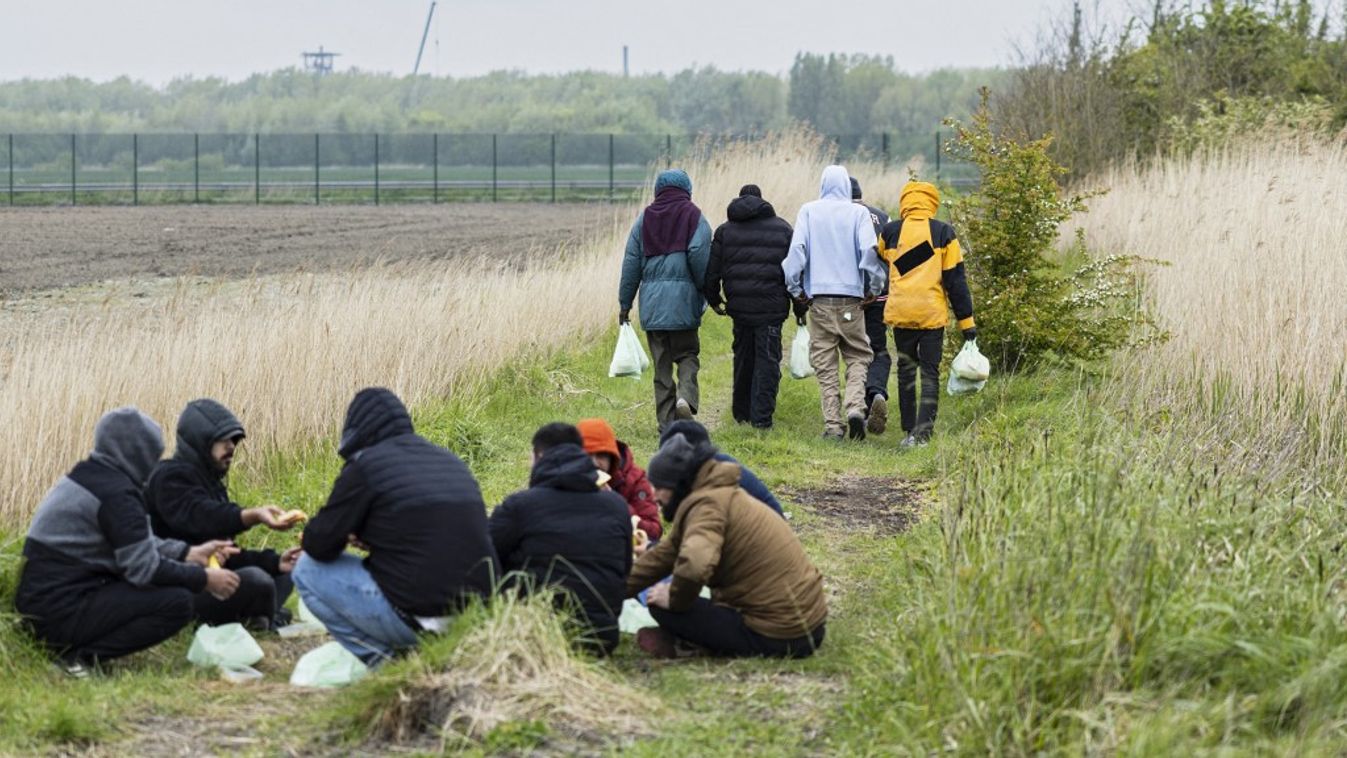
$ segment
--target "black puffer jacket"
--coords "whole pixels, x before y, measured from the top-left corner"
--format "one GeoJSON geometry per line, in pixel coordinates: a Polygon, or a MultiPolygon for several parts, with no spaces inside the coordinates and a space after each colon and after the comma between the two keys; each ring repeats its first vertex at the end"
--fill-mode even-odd
{"type": "Polygon", "coordinates": [[[618,643],[617,619],[625,596],[626,579],[632,564],[632,530],[627,502],[617,493],[598,489],[597,472],[590,457],[577,445],[561,445],[547,452],[533,467],[529,489],[510,496],[493,511],[490,518],[491,536],[506,571],[521,571],[530,578],[533,587],[560,586],[574,595],[597,639],[594,648],[610,653],[618,643]]]}
{"type": "Polygon", "coordinates": [[[336,559],[346,549],[348,535],[355,534],[370,550],[364,564],[391,604],[407,614],[437,617],[460,607],[469,596],[489,596],[500,571],[487,529],[485,506],[478,486],[465,464],[452,453],[416,435],[405,407],[393,393],[380,387],[360,391],[349,406],[338,453],[347,460],[327,502],[304,529],[303,546],[306,555],[321,562],[336,559]]]}
{"type": "Polygon", "coordinates": [[[788,252],[792,236],[792,225],[777,216],[771,204],[759,197],[746,195],[737,198],[728,205],[727,213],[728,221],[717,228],[713,237],[704,293],[709,304],[714,307],[722,302],[721,290],[723,282],[724,298],[729,315],[738,322],[754,326],[782,323],[791,309],[791,300],[786,289],[782,263],[788,252]]]}

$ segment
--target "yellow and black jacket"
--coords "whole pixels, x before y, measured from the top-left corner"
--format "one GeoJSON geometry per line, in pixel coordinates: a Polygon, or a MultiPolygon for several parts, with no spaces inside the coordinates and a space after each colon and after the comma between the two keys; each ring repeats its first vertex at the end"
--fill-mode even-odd
{"type": "Polygon", "coordinates": [[[886,224],[880,237],[880,257],[889,264],[889,293],[884,312],[884,322],[893,327],[912,329],[941,329],[947,326],[951,305],[961,330],[974,329],[973,305],[966,279],[962,254],[952,226],[934,218],[940,202],[938,188],[926,182],[909,182],[902,190],[900,204],[900,220],[886,224]]]}

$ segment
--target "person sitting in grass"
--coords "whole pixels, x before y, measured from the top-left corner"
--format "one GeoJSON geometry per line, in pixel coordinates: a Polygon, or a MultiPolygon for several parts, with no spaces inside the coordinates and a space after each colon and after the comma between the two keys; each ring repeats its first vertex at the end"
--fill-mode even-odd
{"type": "Polygon", "coordinates": [[[490,597],[500,568],[488,533],[486,508],[477,482],[459,457],[417,435],[404,405],[389,389],[369,388],[359,391],[349,405],[338,450],[345,462],[327,501],[303,531],[303,553],[291,574],[302,600],[338,642],[368,665],[375,666],[418,644],[418,633],[445,630],[452,615],[473,599],[490,597]],[[364,560],[345,550],[348,544],[369,553],[364,560]]]}
{"type": "Polygon", "coordinates": [[[526,591],[559,588],[566,594],[559,596],[559,602],[573,602],[589,632],[581,640],[598,654],[610,654],[619,643],[618,615],[622,608],[626,579],[632,564],[632,529],[625,500],[616,492],[599,488],[599,473],[582,446],[582,434],[571,424],[553,423],[541,427],[532,438],[533,465],[528,489],[509,496],[490,513],[489,524],[491,537],[505,572],[518,572],[516,578],[526,591]]]}
{"type": "Polygon", "coordinates": [[[684,435],[676,434],[667,440],[650,462],[648,473],[669,528],[664,540],[642,555],[627,580],[627,594],[632,597],[649,587],[648,608],[658,626],[638,630],[637,646],[654,657],[669,658],[698,648],[718,656],[809,657],[823,643],[827,610],[821,575],[788,525],[740,487],[740,466],[715,459],[716,449],[707,442],[692,445],[684,435]],[[698,596],[704,585],[712,590],[710,600],[698,596]],[[672,582],[656,584],[672,572],[672,582]]]}
{"type": "MultiPolygon", "coordinates": [[[[216,539],[231,540],[254,525],[263,524],[274,530],[290,530],[299,520],[274,505],[243,509],[230,500],[225,482],[236,450],[246,436],[243,425],[231,411],[213,399],[198,399],[187,404],[178,419],[176,447],[173,458],[157,464],[146,485],[145,498],[154,534],[162,538],[195,543],[216,539]]],[[[293,547],[280,554],[273,550],[241,550],[224,565],[239,575],[239,589],[224,601],[206,592],[197,596],[194,610],[197,618],[211,625],[241,621],[254,628],[269,629],[289,623],[289,613],[283,606],[293,587],[290,575],[301,549],[293,547]]]]}
{"type": "Polygon", "coordinates": [[[157,538],[150,530],[141,489],[164,448],[160,426],[135,408],[123,407],[106,413],[95,426],[93,453],[58,481],[38,506],[25,541],[15,606],[36,638],[57,655],[66,672],[79,678],[89,675],[86,666],[147,649],[175,635],[192,621],[195,596],[205,591],[226,600],[238,587],[239,577],[227,568],[206,568],[211,556],[227,557],[237,550],[223,541],[208,541],[193,547],[179,540],[157,538]]]}
{"type": "MultiPolygon", "coordinates": [[[[784,517],[783,507],[754,472],[730,455],[718,449],[715,455],[716,460],[739,465],[741,472],[740,485],[748,494],[762,502],[784,517]]],[[[676,434],[682,434],[692,445],[711,444],[709,433],[705,427],[697,421],[676,421],[660,437],[661,446],[676,434]]]]}
{"type": "Polygon", "coordinates": [[[663,527],[659,519],[659,510],[654,498],[653,488],[650,484],[643,469],[636,464],[630,447],[617,439],[611,426],[602,418],[581,419],[576,426],[583,440],[584,449],[590,456],[595,466],[610,477],[608,485],[626,500],[630,515],[636,519],[635,527],[641,530],[651,540],[658,540],[662,535],[663,527]]]}

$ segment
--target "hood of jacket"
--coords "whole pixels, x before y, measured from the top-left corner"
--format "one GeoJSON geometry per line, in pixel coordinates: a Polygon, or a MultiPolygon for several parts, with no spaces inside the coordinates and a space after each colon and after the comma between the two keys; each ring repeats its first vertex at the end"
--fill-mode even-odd
{"type": "Polygon", "coordinates": [[[549,450],[534,463],[530,476],[530,487],[542,487],[575,492],[598,492],[598,472],[590,456],[579,446],[571,444],[563,444],[549,450]]]}
{"type": "Polygon", "coordinates": [[[749,195],[743,195],[731,201],[727,207],[727,220],[737,222],[776,217],[776,213],[772,205],[760,197],[749,195]]]}
{"type": "Polygon", "coordinates": [[[223,476],[217,469],[211,456],[211,449],[215,442],[224,439],[238,440],[246,436],[243,425],[230,410],[215,400],[204,398],[189,402],[180,415],[176,431],[176,446],[173,459],[193,464],[218,477],[223,476]]]}
{"type": "Polygon", "coordinates": [[[414,433],[411,418],[404,404],[393,392],[384,388],[366,388],[357,393],[348,407],[338,451],[344,459],[349,460],[363,449],[393,437],[414,433]]]}
{"type": "Polygon", "coordinates": [[[124,473],[139,487],[143,486],[164,451],[162,430],[156,422],[138,409],[129,406],[112,410],[102,416],[95,427],[93,452],[89,458],[124,473]]]}
{"type": "Polygon", "coordinates": [[[838,165],[830,165],[823,170],[821,180],[820,199],[831,200],[840,200],[848,203],[852,202],[850,177],[845,167],[838,165]]]}
{"type": "Polygon", "coordinates": [[[935,185],[925,182],[910,181],[906,184],[902,190],[900,198],[900,216],[903,220],[914,219],[918,220],[933,218],[940,207],[940,197],[938,189],[935,185]]]}

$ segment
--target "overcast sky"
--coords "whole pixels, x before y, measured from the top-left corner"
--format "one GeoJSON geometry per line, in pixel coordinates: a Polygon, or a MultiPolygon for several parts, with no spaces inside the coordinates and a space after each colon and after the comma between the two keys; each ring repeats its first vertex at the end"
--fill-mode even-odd
{"type": "MultiPolygon", "coordinates": [[[[466,77],[502,68],[545,73],[585,69],[621,71],[621,46],[630,45],[632,73],[677,71],[692,65],[786,72],[796,51],[891,54],[900,69],[918,72],[946,66],[990,66],[1010,63],[1015,43],[1030,42],[1050,13],[1062,11],[1068,0],[686,0],[655,3],[636,0],[442,0],[436,9],[422,65],[423,72],[466,77]]],[[[430,1],[421,0],[0,0],[0,80],[74,75],[103,81],[125,75],[159,85],[184,74],[241,79],[252,73],[299,65],[301,51],[324,48],[340,53],[336,68],[411,73],[430,1]]]]}

